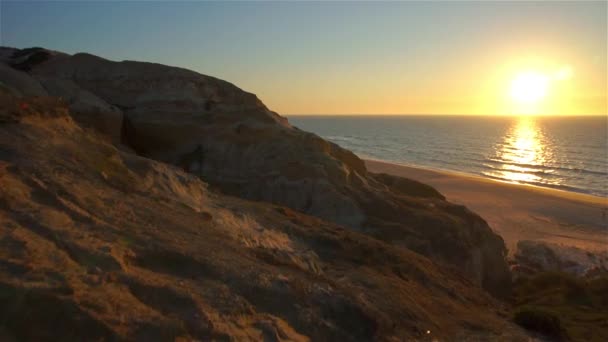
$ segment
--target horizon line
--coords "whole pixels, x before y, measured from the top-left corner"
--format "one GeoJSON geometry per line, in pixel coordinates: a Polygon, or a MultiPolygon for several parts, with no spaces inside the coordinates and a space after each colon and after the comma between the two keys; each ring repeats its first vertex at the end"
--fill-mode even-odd
{"type": "Polygon", "coordinates": [[[515,116],[538,117],[573,117],[608,116],[608,114],[514,114],[464,114],[442,113],[383,113],[379,114],[369,113],[330,113],[332,114],[324,113],[279,113],[283,116],[515,116]]]}

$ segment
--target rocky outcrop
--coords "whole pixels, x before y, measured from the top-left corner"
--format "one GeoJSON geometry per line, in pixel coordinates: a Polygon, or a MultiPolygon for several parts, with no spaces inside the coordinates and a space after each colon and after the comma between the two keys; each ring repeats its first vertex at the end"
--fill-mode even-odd
{"type": "Polygon", "coordinates": [[[56,51],[49,50],[39,47],[35,47],[23,49],[19,49],[4,47],[0,47],[0,61],[11,66],[13,68],[20,71],[29,72],[34,67],[50,60],[55,60],[69,57],[69,55],[56,51]]]}
{"type": "Polygon", "coordinates": [[[120,143],[120,134],[122,126],[122,113],[120,109],[107,103],[92,93],[80,87],[70,80],[52,77],[34,76],[28,73],[35,67],[51,60],[55,61],[67,58],[70,56],[55,51],[51,51],[40,48],[34,48],[21,50],[8,48],[0,48],[0,63],[0,83],[14,94],[20,96],[51,96],[59,98],[67,103],[74,118],[83,126],[90,127],[107,136],[115,143],[120,143]]]}
{"type": "Polygon", "coordinates": [[[281,341],[444,340],[525,340],[527,336],[503,318],[506,314],[496,300],[461,276],[459,271],[442,266],[421,255],[340,226],[277,205],[244,200],[214,192],[197,177],[176,167],[119,150],[101,137],[76,125],[64,103],[55,98],[22,99],[0,93],[0,304],[0,339],[23,341],[65,341],[96,340],[116,341],[261,340],[281,341]]]}
{"type": "Polygon", "coordinates": [[[608,252],[593,252],[584,250],[571,246],[565,246],[539,241],[523,240],[518,242],[513,264],[512,267],[514,277],[530,276],[542,272],[564,272],[579,277],[592,277],[603,274],[608,274],[608,252]]]}
{"type": "MultiPolygon", "coordinates": [[[[41,55],[41,51],[18,52],[32,75],[58,94],[77,94],[70,100],[75,110],[86,111],[85,106],[75,107],[79,103],[104,103],[120,109],[124,115],[120,133],[122,141],[141,155],[178,166],[196,175],[226,193],[244,198],[282,205],[362,232],[377,239],[416,251],[437,261],[451,265],[496,295],[505,296],[509,293],[510,274],[505,261],[506,251],[502,239],[491,231],[483,219],[462,207],[448,203],[433,189],[409,181],[368,174],[363,162],[354,154],[316,136],[293,127],[286,120],[270,110],[255,96],[227,82],[184,69],[149,63],[127,61],[113,62],[88,54],[65,55],[59,54],[41,55]]],[[[103,115],[104,111],[95,110],[93,115],[103,115]]]]}
{"type": "Polygon", "coordinates": [[[38,81],[26,73],[15,69],[5,64],[0,63],[0,86],[11,92],[13,94],[17,96],[47,96],[48,94],[38,81]]]}
{"type": "Polygon", "coordinates": [[[70,80],[40,77],[39,80],[50,96],[61,98],[67,104],[74,119],[82,125],[86,127],[92,127],[101,133],[107,136],[116,143],[120,143],[121,139],[121,131],[123,123],[123,116],[122,111],[115,106],[110,105],[92,93],[79,87],[75,83],[70,80]]]}

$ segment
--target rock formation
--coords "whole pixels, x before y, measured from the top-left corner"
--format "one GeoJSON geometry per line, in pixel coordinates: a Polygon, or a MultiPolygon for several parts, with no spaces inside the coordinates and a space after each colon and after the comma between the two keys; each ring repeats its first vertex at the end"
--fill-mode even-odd
{"type": "MultiPolygon", "coordinates": [[[[234,340],[302,341],[311,340],[466,340],[525,339],[520,330],[505,320],[501,304],[461,275],[458,270],[442,266],[421,255],[357,231],[273,204],[245,200],[216,193],[197,177],[171,165],[154,161],[117,148],[101,135],[76,124],[65,101],[54,98],[19,98],[0,88],[0,304],[0,341],[95,340],[115,341],[234,340]]],[[[436,201],[435,211],[459,209],[436,201]]]]}
{"type": "Polygon", "coordinates": [[[82,125],[95,127],[115,141],[119,140],[142,156],[178,166],[194,174],[225,193],[244,198],[277,204],[336,223],[384,241],[410,249],[456,268],[495,295],[508,296],[510,274],[505,260],[506,250],[502,239],[494,234],[483,219],[463,207],[448,203],[436,191],[394,177],[368,174],[363,162],[352,153],[315,135],[292,127],[286,120],[270,110],[255,96],[227,82],[184,69],[156,64],[130,61],[114,62],[93,55],[81,53],[71,56],[36,48],[15,51],[4,60],[16,69],[27,71],[32,80],[40,83],[50,95],[60,97],[67,102],[74,118],[82,125]]]}
{"type": "Polygon", "coordinates": [[[25,73],[17,70],[5,64],[0,63],[0,86],[9,92],[16,96],[47,96],[48,94],[38,81],[34,79],[25,73]]]}
{"type": "Polygon", "coordinates": [[[579,277],[591,277],[602,274],[608,274],[608,251],[596,252],[586,251],[576,247],[570,246],[565,246],[539,241],[523,240],[518,242],[517,247],[512,267],[514,277],[529,276],[537,273],[546,272],[564,272],[579,277]]]}

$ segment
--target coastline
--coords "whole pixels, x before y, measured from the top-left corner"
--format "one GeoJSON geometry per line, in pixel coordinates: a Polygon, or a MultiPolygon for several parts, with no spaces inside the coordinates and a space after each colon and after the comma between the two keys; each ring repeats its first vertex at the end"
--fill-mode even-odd
{"type": "Polygon", "coordinates": [[[511,255],[514,251],[519,240],[534,240],[575,247],[590,251],[608,251],[608,198],[522,184],[515,184],[468,174],[406,165],[366,158],[364,160],[369,171],[386,173],[416,180],[433,186],[451,202],[464,205],[484,218],[496,233],[502,236],[511,255]]]}

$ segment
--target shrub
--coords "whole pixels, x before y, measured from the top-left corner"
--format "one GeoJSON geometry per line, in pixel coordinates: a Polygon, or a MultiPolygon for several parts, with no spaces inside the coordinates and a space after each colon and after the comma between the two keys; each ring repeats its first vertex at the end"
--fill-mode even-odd
{"type": "Polygon", "coordinates": [[[568,337],[559,317],[552,312],[538,308],[532,307],[524,307],[517,310],[514,315],[514,322],[527,329],[557,340],[567,340],[568,337]]]}

